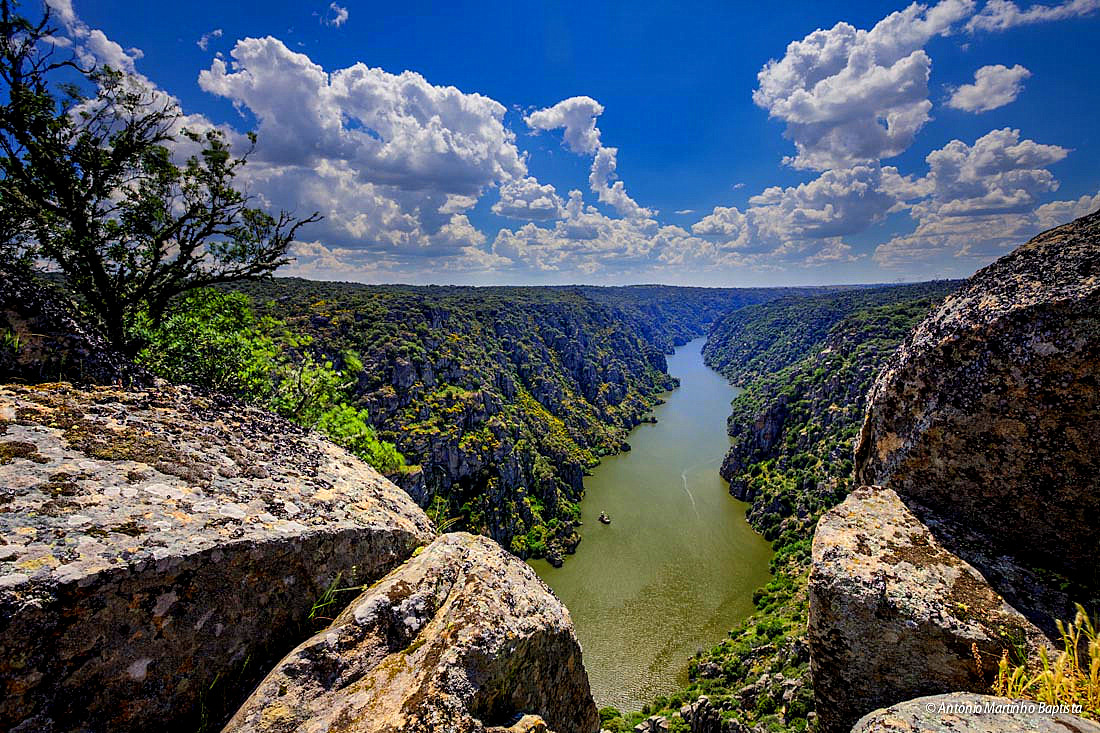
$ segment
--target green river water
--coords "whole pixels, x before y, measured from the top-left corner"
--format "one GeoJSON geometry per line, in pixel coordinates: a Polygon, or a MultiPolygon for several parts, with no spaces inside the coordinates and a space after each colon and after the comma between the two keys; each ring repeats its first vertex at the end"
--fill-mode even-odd
{"type": "Polygon", "coordinates": [[[532,563],[540,577],[550,585],[571,611],[597,705],[636,711],[656,696],[674,691],[686,681],[686,664],[693,654],[722,640],[728,630],[753,611],[752,591],[768,582],[769,544],[745,523],[745,504],[732,498],[717,471],[730,444],[725,428],[730,402],[739,391],[702,362],[703,339],[696,339],[668,358],[669,373],[681,379],[681,387],[665,395],[666,403],[655,408],[656,425],[641,424],[630,436],[632,451],[607,458],[584,481],[586,491],[582,506],[582,543],[559,570],[540,560],[532,563]],[[613,522],[605,526],[596,521],[600,511],[606,511],[613,522]]]}

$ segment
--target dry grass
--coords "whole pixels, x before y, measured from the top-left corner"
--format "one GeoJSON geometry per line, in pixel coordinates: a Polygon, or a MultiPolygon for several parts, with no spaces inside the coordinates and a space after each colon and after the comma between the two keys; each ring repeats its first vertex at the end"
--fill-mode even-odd
{"type": "Polygon", "coordinates": [[[1083,717],[1100,720],[1100,641],[1095,622],[1091,620],[1082,606],[1078,605],[1075,621],[1067,625],[1059,621],[1058,626],[1063,647],[1052,661],[1045,649],[1041,649],[1039,663],[1010,665],[1006,651],[999,664],[998,675],[993,687],[993,693],[1004,697],[1029,699],[1053,705],[1080,705],[1083,717]]]}

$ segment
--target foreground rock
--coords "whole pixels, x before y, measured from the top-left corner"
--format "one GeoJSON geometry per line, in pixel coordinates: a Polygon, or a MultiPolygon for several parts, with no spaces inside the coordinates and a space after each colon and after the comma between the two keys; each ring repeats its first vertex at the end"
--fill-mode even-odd
{"type": "Polygon", "coordinates": [[[1003,649],[1037,652],[1047,636],[999,594],[976,568],[949,551],[891,490],[864,486],[821,519],[815,538],[810,582],[812,667],[817,710],[829,730],[846,730],[862,713],[912,696],[955,690],[988,691],[1003,649]]]}
{"type": "Polygon", "coordinates": [[[856,450],[856,484],[883,485],[944,515],[962,520],[1021,557],[1097,588],[1100,582],[1100,453],[1095,442],[1100,433],[1100,232],[1099,212],[1044,233],[976,274],[922,324],[893,357],[869,393],[869,407],[856,450]]]}
{"type": "Polygon", "coordinates": [[[598,729],[598,718],[569,614],[529,567],[486,538],[456,532],[441,537],[359,597],[341,613],[331,627],[294,649],[268,676],[228,724],[224,733],[271,733],[302,730],[363,733],[370,731],[450,731],[461,733],[506,728],[536,730],[541,721],[559,733],[589,733],[598,729]]]}
{"type": "Polygon", "coordinates": [[[331,582],[365,583],[383,576],[433,536],[432,525],[407,496],[359,460],[318,437],[264,412],[178,389],[156,388],[131,393],[108,388],[83,390],[64,385],[0,388],[0,729],[26,732],[192,730],[218,716],[220,706],[236,704],[270,665],[317,627],[309,612],[331,582]]]}
{"type": "Polygon", "coordinates": [[[851,733],[1100,733],[1100,724],[1071,714],[1039,708],[1039,703],[975,694],[956,693],[919,698],[873,712],[859,720],[851,733]]]}
{"type": "Polygon", "coordinates": [[[855,476],[864,486],[822,518],[815,533],[810,589],[811,668],[822,729],[843,732],[870,710],[918,696],[955,691],[985,692],[1002,652],[1033,651],[1056,636],[1055,619],[1072,617],[1072,601],[1090,606],[1100,595],[1100,454],[1095,445],[1100,425],[1100,212],[1043,234],[976,274],[927,318],[892,357],[870,391],[866,419],[857,442],[855,476]]]}

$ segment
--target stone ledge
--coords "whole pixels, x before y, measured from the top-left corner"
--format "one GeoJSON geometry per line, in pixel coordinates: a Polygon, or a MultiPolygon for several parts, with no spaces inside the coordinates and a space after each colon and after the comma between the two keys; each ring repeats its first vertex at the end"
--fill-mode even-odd
{"type": "Polygon", "coordinates": [[[381,577],[434,535],[430,522],[405,494],[359,460],[317,436],[266,413],[218,397],[162,386],[132,393],[110,388],[81,390],[62,384],[0,387],[0,679],[3,685],[0,728],[44,733],[82,728],[118,731],[193,730],[213,694],[232,705],[263,670],[311,631],[310,610],[332,580],[361,584],[381,577]]]}
{"type": "Polygon", "coordinates": [[[1025,649],[1030,652],[1049,642],[1043,632],[991,586],[981,572],[945,546],[892,490],[862,486],[820,520],[813,544],[813,563],[809,581],[811,665],[818,711],[825,731],[844,731],[869,710],[921,695],[960,690],[980,692],[988,690],[1003,650],[1025,649]]]}

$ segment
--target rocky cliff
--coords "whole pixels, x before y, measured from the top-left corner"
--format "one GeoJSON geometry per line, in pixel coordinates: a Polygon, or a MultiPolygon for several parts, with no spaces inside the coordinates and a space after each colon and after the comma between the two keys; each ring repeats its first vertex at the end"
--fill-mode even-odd
{"type": "Polygon", "coordinates": [[[487,288],[372,286],[282,279],[246,288],[257,307],[288,322],[293,330],[312,335],[314,349],[339,365],[343,351],[355,351],[365,365],[353,390],[382,438],[393,442],[416,469],[396,478],[434,518],[459,521],[457,527],[490,536],[521,557],[544,556],[556,563],[581,540],[577,522],[583,475],[605,455],[628,449],[627,434],[676,382],[667,374],[664,352],[703,332],[712,319],[738,306],[788,294],[793,289],[622,288],[487,288]]]}
{"type": "Polygon", "coordinates": [[[846,731],[862,714],[915,696],[954,691],[986,691],[1001,654],[1027,654],[1055,634],[1055,619],[1071,617],[1073,600],[1095,609],[1100,602],[1096,559],[1100,550],[1100,469],[1094,436],[1100,433],[1100,212],[1045,233],[976,274],[922,323],[891,358],[870,392],[867,413],[856,448],[855,481],[866,485],[821,519],[814,541],[810,593],[811,664],[818,708],[825,731],[846,731]]]}
{"type": "Polygon", "coordinates": [[[595,731],[596,714],[568,612],[524,564],[487,539],[451,534],[416,552],[435,536],[432,524],[407,494],[356,458],[313,433],[228,399],[161,384],[134,391],[54,383],[0,389],[0,729],[31,733],[71,731],[205,731],[221,724],[279,658],[320,629],[351,599],[350,590],[371,587],[333,626],[286,658],[256,695],[265,702],[255,717],[247,704],[230,730],[291,730],[305,710],[340,723],[340,730],[485,730],[530,713],[514,731],[543,729],[548,721],[561,733],[595,731]],[[373,711],[365,723],[354,725],[352,712],[373,711]],[[337,669],[345,673],[339,688],[332,683],[337,669]]]}
{"type": "Polygon", "coordinates": [[[403,492],[342,450],[271,415],[213,397],[165,386],[136,391],[52,385],[0,387],[0,674],[4,688],[0,728],[24,731],[102,730],[139,731],[157,727],[192,731],[221,704],[231,705],[263,669],[311,631],[310,610],[334,579],[361,583],[378,579],[433,536],[431,523],[403,492]]]}

